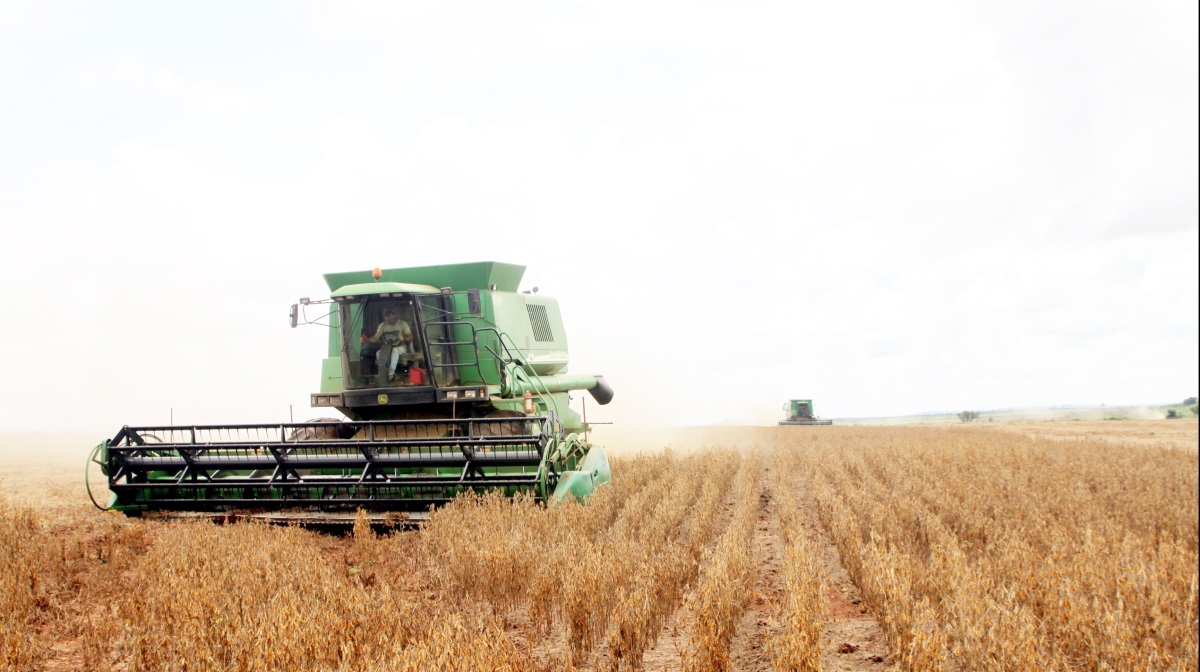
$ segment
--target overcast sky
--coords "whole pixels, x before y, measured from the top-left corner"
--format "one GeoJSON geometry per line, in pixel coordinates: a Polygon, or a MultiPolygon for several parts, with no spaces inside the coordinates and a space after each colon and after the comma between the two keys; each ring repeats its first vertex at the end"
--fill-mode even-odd
{"type": "Polygon", "coordinates": [[[0,278],[8,300],[1,331],[0,430],[116,428],[143,422],[231,423],[309,418],[326,336],[321,327],[288,328],[288,306],[301,296],[326,296],[323,272],[484,260],[528,265],[525,283],[562,302],[574,372],[607,374],[617,397],[590,417],[625,424],[774,423],[788,397],[811,397],[826,418],[1025,406],[1174,403],[1198,391],[1197,2],[1143,2],[421,2],[381,2],[0,3],[0,278]]]}

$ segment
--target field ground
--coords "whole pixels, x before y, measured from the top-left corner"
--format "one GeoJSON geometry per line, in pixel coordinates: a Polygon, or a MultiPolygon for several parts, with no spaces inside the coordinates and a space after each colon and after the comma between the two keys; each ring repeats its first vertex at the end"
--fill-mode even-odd
{"type": "Polygon", "coordinates": [[[1198,427],[1194,420],[1001,423],[927,427],[739,427],[597,431],[614,458],[614,483],[583,506],[539,507],[529,502],[478,498],[447,506],[421,531],[379,536],[363,525],[346,538],[271,526],[149,523],[95,510],[83,494],[84,456],[99,437],[88,434],[4,434],[0,442],[0,668],[22,670],[475,670],[752,670],[1197,669],[1198,427]]]}

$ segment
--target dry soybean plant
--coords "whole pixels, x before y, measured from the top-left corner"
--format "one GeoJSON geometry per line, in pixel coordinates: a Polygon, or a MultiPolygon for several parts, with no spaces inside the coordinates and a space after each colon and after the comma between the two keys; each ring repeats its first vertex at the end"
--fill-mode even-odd
{"type": "Polygon", "coordinates": [[[110,602],[120,591],[119,582],[112,579],[129,570],[149,543],[144,530],[118,517],[110,516],[49,520],[33,508],[11,504],[0,496],[0,605],[0,668],[14,670],[40,669],[48,654],[44,639],[81,639],[85,662],[88,667],[100,667],[100,652],[104,645],[97,634],[112,628],[110,624],[95,615],[96,605],[110,602]]]}
{"type": "Polygon", "coordinates": [[[909,669],[1195,669],[1197,649],[1197,451],[1126,445],[1096,440],[1052,441],[964,429],[899,428],[834,432],[810,453],[819,466],[813,489],[822,519],[831,531],[852,577],[883,617],[894,655],[909,669]]]}
{"type": "Polygon", "coordinates": [[[772,488],[775,493],[774,502],[780,521],[784,543],[784,599],[780,615],[782,629],[768,644],[775,669],[790,672],[815,672],[821,669],[821,637],[827,620],[826,585],[822,567],[800,511],[799,498],[808,494],[799,492],[798,485],[806,481],[801,475],[805,473],[803,456],[799,452],[779,450],[775,454],[776,465],[773,471],[772,488]]]}
{"type": "Polygon", "coordinates": [[[297,529],[253,525],[150,523],[105,513],[57,514],[0,502],[0,667],[25,672],[46,667],[141,670],[540,670],[572,668],[635,670],[671,622],[688,626],[682,664],[689,670],[727,670],[731,648],[762,651],[779,670],[818,670],[828,616],[820,548],[807,517],[809,499],[853,580],[884,627],[892,657],[905,669],[1197,669],[1198,451],[1096,439],[1048,440],[978,428],[832,428],[807,432],[760,432],[780,444],[768,455],[717,449],[683,455],[668,451],[613,461],[614,481],[581,504],[545,505],[491,495],[462,498],[437,512],[421,532],[378,536],[360,519],[352,538],[341,540],[297,529]],[[756,521],[767,509],[777,515],[783,555],[777,627],[768,641],[741,648],[736,630],[757,576],[756,521]]]}
{"type": "Polygon", "coordinates": [[[684,655],[684,669],[690,672],[723,672],[729,668],[730,648],[738,621],[753,586],[755,559],[753,540],[760,503],[760,478],[763,467],[761,453],[756,452],[746,459],[738,475],[733,494],[735,505],[732,520],[707,560],[700,585],[691,597],[691,611],[695,616],[688,649],[684,655]]]}

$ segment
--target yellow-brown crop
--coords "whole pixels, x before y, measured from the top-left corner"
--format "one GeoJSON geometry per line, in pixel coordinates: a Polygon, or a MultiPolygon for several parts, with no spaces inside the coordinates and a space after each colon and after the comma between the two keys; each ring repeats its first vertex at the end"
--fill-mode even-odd
{"type": "Polygon", "coordinates": [[[887,638],[890,663],[907,670],[1043,669],[1190,670],[1197,669],[1197,453],[1195,445],[1132,444],[1097,436],[1039,436],[984,427],[860,428],[834,426],[766,428],[712,433],[706,451],[649,453],[613,461],[614,481],[583,505],[549,506],[490,495],[466,497],[435,513],[423,530],[379,536],[361,519],[347,539],[270,526],[148,523],[58,503],[49,510],[31,496],[0,504],[0,669],[248,670],[728,670],[736,659],[779,670],[818,671],[842,654],[829,633],[840,617],[828,609],[830,561],[843,564],[887,638]],[[774,625],[751,632],[739,628],[751,616],[774,625]],[[771,600],[755,593],[769,577],[771,600]],[[769,528],[780,542],[763,543],[769,528]]]}

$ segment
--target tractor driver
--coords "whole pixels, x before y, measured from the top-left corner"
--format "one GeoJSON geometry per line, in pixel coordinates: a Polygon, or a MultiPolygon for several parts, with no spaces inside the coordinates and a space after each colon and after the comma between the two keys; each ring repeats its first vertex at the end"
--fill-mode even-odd
{"type": "Polygon", "coordinates": [[[383,310],[384,321],[379,324],[374,335],[369,337],[365,334],[361,336],[362,343],[376,343],[380,345],[376,355],[377,369],[380,381],[380,386],[385,386],[395,372],[401,356],[407,352],[407,346],[413,342],[413,334],[407,322],[400,320],[395,308],[389,307],[383,310]]]}

